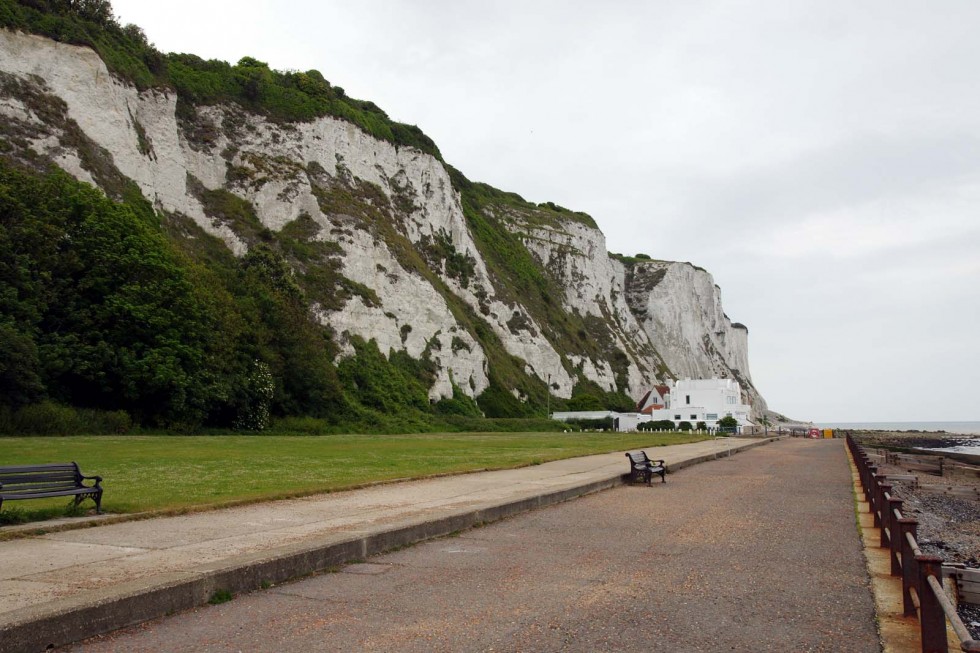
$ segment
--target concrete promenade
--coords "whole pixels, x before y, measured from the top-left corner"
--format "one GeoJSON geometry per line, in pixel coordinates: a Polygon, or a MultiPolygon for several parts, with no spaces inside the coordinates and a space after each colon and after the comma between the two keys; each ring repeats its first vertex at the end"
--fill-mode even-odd
{"type": "Polygon", "coordinates": [[[220,605],[201,607],[94,638],[70,647],[64,653],[250,653],[380,651],[404,653],[517,652],[591,653],[616,651],[653,653],[740,652],[881,653],[872,596],[855,520],[850,472],[841,441],[789,439],[724,459],[709,461],[672,475],[666,485],[618,487],[343,566],[338,569],[242,595],[220,605]]]}
{"type": "MultiPolygon", "coordinates": [[[[0,651],[38,651],[206,603],[217,590],[241,593],[415,543],[621,484],[627,464],[622,452],[552,462],[513,470],[478,473],[377,486],[364,489],[187,515],[117,523],[0,542],[0,651]]],[[[671,471],[768,442],[760,439],[726,439],[650,449],[651,457],[665,458],[671,471]]]]}

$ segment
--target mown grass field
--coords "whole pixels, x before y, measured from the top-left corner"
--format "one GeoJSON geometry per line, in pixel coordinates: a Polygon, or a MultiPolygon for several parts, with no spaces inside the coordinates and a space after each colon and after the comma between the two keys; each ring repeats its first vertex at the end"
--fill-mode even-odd
{"type": "MultiPolygon", "coordinates": [[[[377,482],[488,469],[511,468],[577,456],[697,441],[706,437],[686,434],[550,433],[457,433],[449,434],[293,436],[122,436],[0,437],[0,465],[77,461],[84,474],[103,476],[103,510],[115,513],[155,511],[170,512],[339,490],[377,482]]],[[[38,520],[65,513],[66,498],[5,502],[0,513],[0,523],[38,520]]]]}

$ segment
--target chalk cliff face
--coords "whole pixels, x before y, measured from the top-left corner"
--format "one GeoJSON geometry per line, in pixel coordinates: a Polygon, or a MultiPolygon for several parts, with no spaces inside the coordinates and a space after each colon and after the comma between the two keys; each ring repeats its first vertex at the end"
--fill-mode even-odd
{"type": "Polygon", "coordinates": [[[255,244],[257,230],[275,235],[302,224],[307,237],[330,251],[338,292],[315,300],[310,310],[322,324],[331,328],[343,356],[351,351],[350,338],[376,339],[381,352],[400,351],[433,361],[437,372],[430,398],[452,396],[453,385],[476,397],[490,386],[496,346],[518,361],[525,382],[514,381],[506,390],[523,399],[530,382],[549,384],[552,395],[568,398],[582,382],[637,398],[654,382],[668,377],[735,376],[762,406],[748,372],[747,330],[728,321],[710,275],[687,264],[655,262],[624,263],[608,255],[604,237],[589,217],[552,206],[537,206],[495,190],[473,215],[464,212],[460,193],[444,164],[433,155],[373,138],[349,123],[328,116],[301,123],[276,123],[234,105],[179,107],[175,93],[164,90],[140,90],[110,74],[95,52],[40,37],[0,30],[0,118],[8,156],[28,165],[54,164],[111,194],[130,179],[162,215],[188,219],[241,256],[255,244]],[[503,226],[519,246],[506,249],[478,233],[480,220],[503,226]],[[256,223],[234,219],[221,210],[216,199],[241,201],[256,223]],[[517,260],[524,276],[518,278],[507,263],[517,260]],[[539,289],[532,295],[522,284],[529,279],[539,289]]]}
{"type": "Polygon", "coordinates": [[[652,261],[634,264],[627,279],[627,300],[668,367],[677,378],[733,377],[738,380],[753,407],[754,414],[760,414],[767,407],[752,383],[748,363],[748,331],[745,326],[731,321],[722,309],[720,290],[709,273],[688,263],[652,261]]]}

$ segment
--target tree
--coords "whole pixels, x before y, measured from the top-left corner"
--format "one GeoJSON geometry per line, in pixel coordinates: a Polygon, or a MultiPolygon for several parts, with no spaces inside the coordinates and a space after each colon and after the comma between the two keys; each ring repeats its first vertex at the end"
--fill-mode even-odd
{"type": "Polygon", "coordinates": [[[737,429],[738,425],[737,419],[730,415],[728,415],[718,420],[718,426],[721,431],[731,433],[735,433],[737,429]]]}

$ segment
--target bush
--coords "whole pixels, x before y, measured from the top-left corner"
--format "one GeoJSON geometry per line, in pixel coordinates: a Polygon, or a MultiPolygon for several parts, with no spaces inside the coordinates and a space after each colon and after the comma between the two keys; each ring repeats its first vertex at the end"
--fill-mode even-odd
{"type": "Polygon", "coordinates": [[[695,428],[700,431],[706,431],[708,428],[706,422],[702,421],[698,421],[695,427],[695,428]]]}
{"type": "Polygon", "coordinates": [[[566,409],[569,411],[600,411],[606,409],[601,400],[597,397],[590,394],[582,394],[573,397],[566,402],[566,409]]]}
{"type": "Polygon", "coordinates": [[[596,419],[570,419],[564,422],[581,430],[614,430],[614,420],[611,416],[606,418],[596,419]]]}
{"type": "Polygon", "coordinates": [[[444,398],[435,403],[434,408],[435,413],[441,415],[452,415],[465,416],[479,418],[483,416],[481,411],[475,400],[468,396],[454,383],[452,384],[453,396],[449,398],[444,398]]]}
{"type": "Polygon", "coordinates": [[[78,409],[48,401],[37,402],[13,412],[8,410],[0,413],[0,434],[51,435],[61,436],[87,434],[97,435],[126,433],[133,427],[130,415],[124,411],[106,411],[90,409],[78,409]]]}
{"type": "Polygon", "coordinates": [[[670,420],[657,420],[653,421],[643,422],[638,425],[638,430],[643,431],[672,431],[676,430],[675,424],[670,420]]]}
{"type": "Polygon", "coordinates": [[[681,421],[678,425],[678,430],[683,431],[691,431],[693,428],[692,424],[688,421],[681,421]]]}

